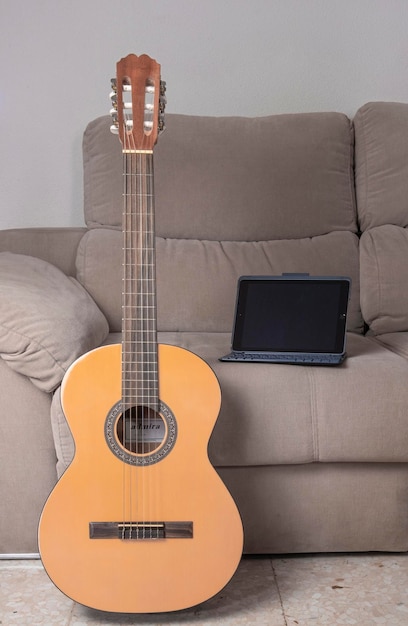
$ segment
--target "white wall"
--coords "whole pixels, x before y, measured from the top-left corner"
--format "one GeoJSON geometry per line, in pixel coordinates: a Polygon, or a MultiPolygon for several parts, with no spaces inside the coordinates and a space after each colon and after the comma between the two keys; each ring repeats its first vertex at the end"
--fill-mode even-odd
{"type": "Polygon", "coordinates": [[[408,1],[401,0],[0,0],[0,68],[0,228],[39,226],[82,225],[82,132],[88,121],[108,112],[110,80],[117,60],[131,52],[149,54],[162,64],[162,78],[167,81],[168,112],[214,115],[263,115],[286,112],[337,110],[352,116],[360,105],[371,100],[408,101],[408,1]]]}

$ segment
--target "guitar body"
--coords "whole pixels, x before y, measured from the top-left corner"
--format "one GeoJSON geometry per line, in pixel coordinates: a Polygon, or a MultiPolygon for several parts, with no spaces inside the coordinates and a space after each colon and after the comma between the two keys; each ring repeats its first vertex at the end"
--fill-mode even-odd
{"type": "MultiPolygon", "coordinates": [[[[160,384],[159,397],[167,416],[163,421],[165,436],[152,453],[130,453],[118,435],[121,392],[121,345],[110,345],[93,350],[76,361],[67,372],[62,386],[62,405],[75,442],[74,459],[49,496],[40,519],[39,542],[42,560],[47,573],[58,588],[72,599],[84,605],[110,612],[145,613],[178,610],[195,605],[211,597],[224,587],[237,568],[242,552],[243,534],[241,520],[235,503],[208,459],[207,445],[220,408],[220,389],[214,373],[202,359],[182,348],[160,344],[157,349],[160,384]],[[164,536],[144,535],[157,523],[165,523],[164,536]],[[171,534],[174,522],[183,529],[180,536],[171,534]],[[138,524],[143,529],[137,536],[138,524]]],[[[148,420],[138,428],[150,427],[148,420]]],[[[157,418],[150,426],[157,428],[157,418]]]]}

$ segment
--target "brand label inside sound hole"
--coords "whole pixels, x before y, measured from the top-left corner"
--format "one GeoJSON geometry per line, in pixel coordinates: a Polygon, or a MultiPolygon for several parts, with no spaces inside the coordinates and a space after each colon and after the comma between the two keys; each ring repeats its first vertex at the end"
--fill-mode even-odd
{"type": "MultiPolygon", "coordinates": [[[[126,449],[133,451],[143,451],[143,444],[155,444],[160,445],[166,437],[166,426],[164,421],[161,416],[143,407],[138,407],[137,410],[133,409],[125,412],[125,423],[123,444],[126,449]]],[[[122,415],[119,421],[124,419],[122,415]]]]}

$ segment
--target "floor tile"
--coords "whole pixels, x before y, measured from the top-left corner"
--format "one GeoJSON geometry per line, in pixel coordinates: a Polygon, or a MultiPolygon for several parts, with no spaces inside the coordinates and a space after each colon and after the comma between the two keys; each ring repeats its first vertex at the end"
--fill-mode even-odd
{"type": "Polygon", "coordinates": [[[408,626],[408,555],[392,555],[384,556],[372,554],[364,555],[321,556],[280,559],[274,559],[273,564],[288,626],[334,626],[341,625],[374,626],[378,624],[389,626],[408,626]]]}
{"type": "Polygon", "coordinates": [[[341,626],[345,625],[366,626],[408,626],[408,555],[370,555],[323,555],[280,558],[256,557],[243,559],[235,575],[227,586],[211,600],[191,609],[169,614],[143,615],[112,614],[92,610],[74,603],[61,593],[48,578],[39,561],[0,561],[0,626],[129,626],[164,625],[185,626],[196,624],[219,626],[341,626]]]}
{"type": "Polygon", "coordinates": [[[73,603],[55,587],[46,574],[39,560],[25,561],[0,561],[0,625],[5,626],[69,626],[73,603]]]}
{"type": "Polygon", "coordinates": [[[174,626],[196,624],[204,624],[231,626],[249,625],[270,626],[286,626],[280,603],[270,559],[266,558],[244,558],[234,576],[227,586],[213,598],[199,606],[178,612],[158,615],[131,615],[103,613],[75,605],[70,626],[100,626],[110,624],[118,626],[126,626],[134,624],[138,626],[170,624],[174,626]]]}

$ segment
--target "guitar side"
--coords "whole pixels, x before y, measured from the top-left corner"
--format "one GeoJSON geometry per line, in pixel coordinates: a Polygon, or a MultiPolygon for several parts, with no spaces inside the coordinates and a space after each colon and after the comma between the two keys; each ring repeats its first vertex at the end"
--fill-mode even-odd
{"type": "Polygon", "coordinates": [[[220,392],[218,382],[210,367],[196,355],[182,348],[159,344],[160,399],[173,416],[166,426],[168,432],[173,429],[168,451],[159,454],[152,464],[133,465],[119,458],[109,446],[109,417],[121,396],[121,345],[112,345],[96,349],[77,360],[68,371],[63,381],[62,403],[75,443],[74,459],[49,496],[42,513],[39,528],[40,554],[47,573],[60,590],[74,600],[89,607],[112,612],[141,613],[173,611],[193,606],[210,598],[223,588],[235,572],[242,554],[243,536],[242,523],[235,503],[208,459],[207,445],[220,408],[220,392]],[[135,538],[134,522],[142,524],[143,528],[163,524],[163,534],[148,538],[135,538]]]}

